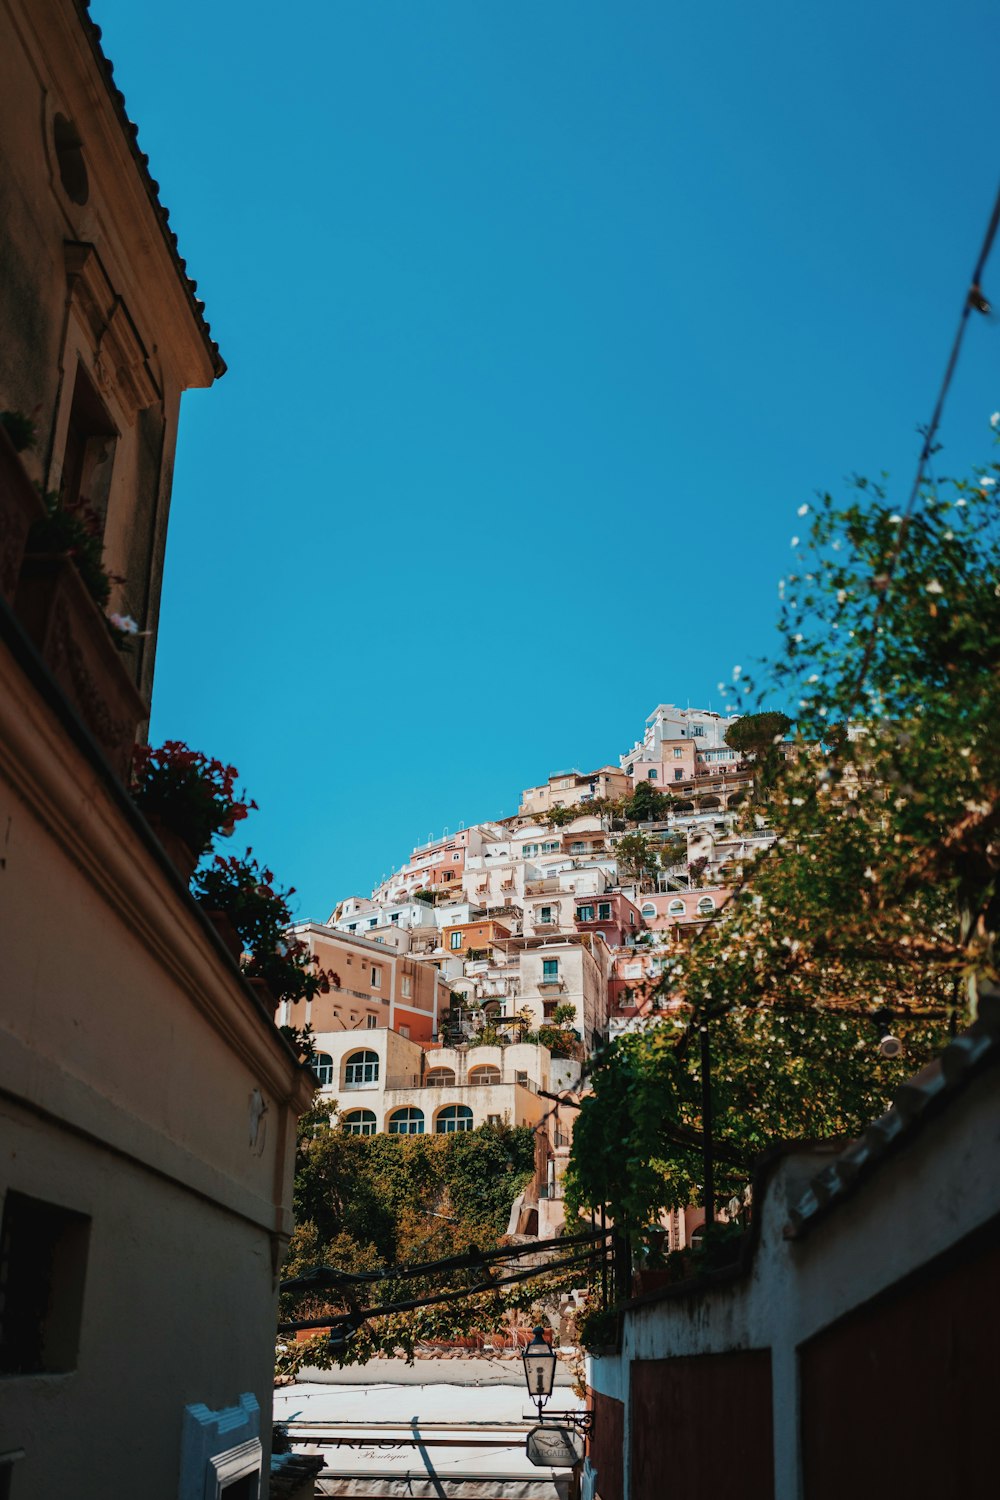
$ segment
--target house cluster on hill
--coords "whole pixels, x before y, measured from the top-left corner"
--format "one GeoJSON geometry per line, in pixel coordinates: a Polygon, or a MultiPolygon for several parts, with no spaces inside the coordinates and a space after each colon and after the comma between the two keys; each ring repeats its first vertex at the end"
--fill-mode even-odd
{"type": "Polygon", "coordinates": [[[413,1134],[471,1129],[494,1120],[537,1127],[544,1120],[536,1182],[516,1208],[512,1229],[545,1234],[562,1224],[562,1179],[571,1140],[573,1097],[594,1046],[639,1023],[662,1003],[658,982],[665,954],[713,920],[724,904],[736,871],[775,838],[763,816],[746,811],[753,766],[724,739],[733,718],[661,703],[647,718],[644,735],[618,761],[591,772],[563,771],[524,791],[515,816],[462,829],[415,848],[403,865],[369,895],[341,899],[328,921],[295,928],[332,980],[329,993],[280,1007],[279,1023],[313,1028],[321,1091],[339,1101],[342,1128],[359,1133],[413,1134]],[[563,1096],[566,1108],[541,1107],[546,1096],[563,1096]]]}

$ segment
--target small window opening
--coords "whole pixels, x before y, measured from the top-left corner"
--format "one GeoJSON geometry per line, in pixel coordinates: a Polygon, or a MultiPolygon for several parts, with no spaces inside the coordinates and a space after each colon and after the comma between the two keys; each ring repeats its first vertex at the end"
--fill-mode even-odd
{"type": "Polygon", "coordinates": [[[62,115],[56,114],[53,124],[53,140],[61,183],[71,201],[81,206],[89,200],[89,181],[80,136],[72,122],[62,115]]]}
{"type": "Polygon", "coordinates": [[[82,1313],[90,1224],[87,1216],[11,1190],[6,1194],[0,1231],[0,1374],[58,1373],[76,1369],[82,1313]]]}

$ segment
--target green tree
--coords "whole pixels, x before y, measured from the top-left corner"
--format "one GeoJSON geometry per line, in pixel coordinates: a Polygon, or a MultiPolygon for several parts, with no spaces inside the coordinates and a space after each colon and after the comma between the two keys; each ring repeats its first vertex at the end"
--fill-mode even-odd
{"type": "Polygon", "coordinates": [[[675,799],[669,794],[661,791],[649,780],[641,780],[637,784],[632,795],[624,804],[624,814],[631,822],[664,821],[675,799]]]}
{"type": "MultiPolygon", "coordinates": [[[[975,1013],[980,991],[997,987],[1000,748],[996,727],[1000,713],[1000,518],[995,467],[968,480],[941,483],[922,497],[908,521],[881,488],[861,481],[846,506],[822,497],[782,589],[781,652],[758,684],[744,679],[740,705],[752,711],[777,698],[796,706],[796,738],[768,788],[769,813],[779,840],[753,867],[716,923],[665,959],[661,988],[679,1018],[617,1043],[600,1058],[574,1136],[571,1190],[580,1205],[609,1202],[632,1224],[647,1222],[663,1206],[699,1197],[697,1154],[683,1139],[700,1125],[697,1024],[707,1023],[720,1064],[714,1073],[716,1132],[736,1174],[769,1138],[857,1132],[885,1103],[901,1072],[910,1073],[947,1039],[947,1012],[975,1013]],[[896,1067],[873,1055],[872,1013],[888,1006],[907,1050],[896,1067]]],[[[767,740],[758,717],[758,754],[767,740]]]]}
{"type": "Polygon", "coordinates": [[[657,865],[657,855],[655,847],[647,837],[640,833],[623,835],[614,848],[619,867],[623,874],[629,875],[640,881],[654,873],[657,865]]]}

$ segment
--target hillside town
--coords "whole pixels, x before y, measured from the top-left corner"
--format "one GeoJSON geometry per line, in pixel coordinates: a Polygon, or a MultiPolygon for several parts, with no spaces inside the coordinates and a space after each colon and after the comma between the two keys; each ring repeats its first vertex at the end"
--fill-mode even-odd
{"type": "MultiPolygon", "coordinates": [[[[761,263],[780,262],[780,307],[797,264],[771,219],[831,192],[795,144],[829,137],[820,88],[770,132],[771,149],[793,151],[768,187],[761,89],[738,6],[700,38],[729,85],[753,88],[748,120],[733,106],[730,155],[702,122],[700,82],[683,118],[701,189],[719,195],[712,234],[615,232],[539,359],[548,310],[614,217],[658,196],[671,91],[662,85],[689,15],[520,17],[448,4],[304,10],[287,67],[282,19],[262,30],[230,6],[179,11],[117,0],[0,0],[0,1500],[857,1500],[990,1495],[996,1350],[1000,1338],[1000,413],[988,296],[1000,195],[964,281],[969,228],[961,213],[926,227],[927,166],[887,173],[876,121],[845,162],[894,210],[868,228],[901,268],[907,202],[923,238],[956,236],[876,317],[839,296],[849,256],[834,257],[824,362],[886,320],[882,360],[858,357],[813,401],[801,344],[744,308],[745,371],[700,320],[717,310],[714,270],[683,356],[657,330],[641,248],[727,246],[733,197],[770,192],[761,263]],[[933,402],[909,388],[895,417],[919,431],[901,478],[852,478],[796,502],[790,547],[769,532],[778,493],[844,470],[846,422],[958,314],[933,402]],[[118,81],[102,25],[120,36],[226,310],[218,338],[118,81]],[[652,125],[634,177],[593,149],[643,79],[652,125]],[[572,661],[523,642],[598,600],[606,639],[572,661]],[[994,456],[941,464],[948,396],[994,456]],[[385,755],[359,755],[375,715],[410,726],[388,796],[385,755]],[[501,696],[518,662],[517,707],[486,728],[462,716],[501,696]],[[758,367],[774,341],[785,403],[770,402],[758,367]],[[553,201],[568,224],[546,264],[544,214],[553,201]],[[487,396],[489,361],[507,359],[504,412],[487,396]],[[577,93],[576,130],[544,113],[577,93]],[[934,337],[902,359],[922,309],[934,337]],[[759,429],[769,472],[742,463],[759,429]],[[581,460],[552,483],[549,449],[581,460]],[[576,344],[604,315],[606,345],[576,344]]],[[[813,60],[849,130],[858,67],[880,99],[899,25],[866,52],[838,15],[845,52],[813,60]]],[[[938,119],[991,100],[988,52],[951,17],[933,38],[960,76],[938,119]]],[[[887,415],[847,435],[870,457],[887,415]]]]}
{"type": "MultiPolygon", "coordinates": [[[[461,1131],[500,1121],[545,1129],[534,1180],[511,1207],[510,1232],[548,1238],[564,1227],[563,1180],[572,1142],[573,1108],[586,1061],[596,1048],[648,1021],[666,1001],[658,985],[665,955],[710,924],[729,898],[733,882],[776,837],[765,813],[749,803],[755,765],[725,741],[734,716],[660,703],[648,717],[641,736],[613,763],[588,772],[562,771],[523,791],[514,816],[459,828],[419,846],[368,895],[339,899],[327,922],[297,924],[291,931],[333,980],[329,992],[279,1006],[278,1025],[311,1028],[321,1094],[339,1101],[341,1125],[347,1133],[405,1135],[461,1131]],[[560,1096],[568,1107],[552,1109],[545,1103],[560,1096]]],[[[705,1217],[695,1206],[667,1227],[667,1249],[684,1249],[705,1217]]]]}

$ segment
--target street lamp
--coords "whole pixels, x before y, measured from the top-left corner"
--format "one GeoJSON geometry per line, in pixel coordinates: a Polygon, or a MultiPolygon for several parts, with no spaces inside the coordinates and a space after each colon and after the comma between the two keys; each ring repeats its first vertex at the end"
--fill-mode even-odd
{"type": "Polygon", "coordinates": [[[526,1384],[530,1396],[537,1406],[540,1423],[542,1419],[542,1409],[551,1396],[554,1383],[556,1364],[556,1356],[551,1346],[544,1340],[542,1326],[535,1326],[532,1341],[524,1350],[523,1362],[526,1384]]]}

